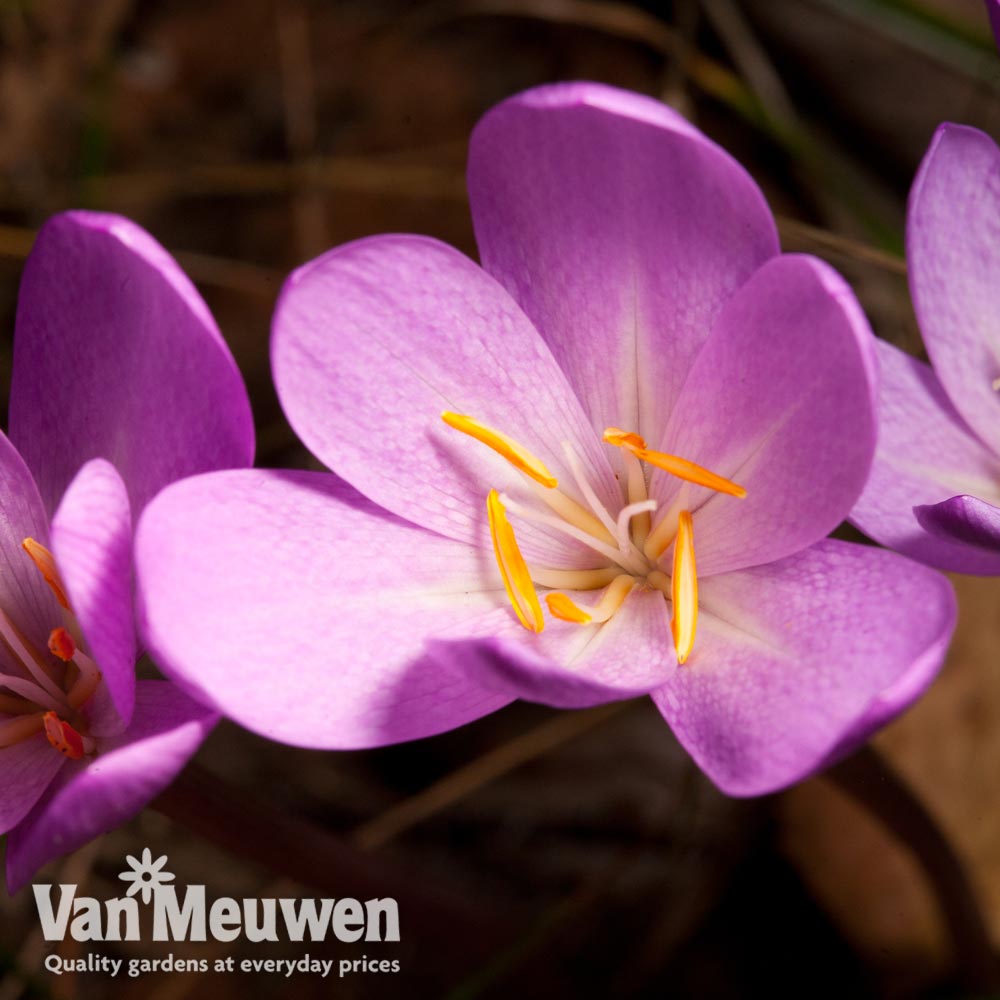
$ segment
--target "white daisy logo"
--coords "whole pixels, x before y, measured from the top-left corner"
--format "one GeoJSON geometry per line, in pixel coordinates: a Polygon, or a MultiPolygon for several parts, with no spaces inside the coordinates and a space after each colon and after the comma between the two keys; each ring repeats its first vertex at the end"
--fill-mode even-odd
{"type": "Polygon", "coordinates": [[[149,848],[145,848],[142,853],[141,860],[128,854],[125,859],[132,870],[119,873],[119,878],[123,881],[132,883],[126,894],[131,897],[141,891],[143,904],[148,904],[152,895],[158,892],[162,885],[173,880],[175,874],[162,870],[168,859],[167,855],[162,855],[154,862],[149,848]]]}

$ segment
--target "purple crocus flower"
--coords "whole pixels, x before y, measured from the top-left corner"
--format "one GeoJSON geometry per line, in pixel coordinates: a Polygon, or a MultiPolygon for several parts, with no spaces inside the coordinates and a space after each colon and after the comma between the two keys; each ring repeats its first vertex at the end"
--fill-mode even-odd
{"type": "Polygon", "coordinates": [[[914,183],[908,207],[907,252],[910,285],[918,322],[933,368],[880,341],[880,435],[872,475],[851,517],[861,530],[883,544],[938,568],[980,575],[1000,575],[1000,340],[996,334],[1000,320],[1000,150],[988,136],[970,127],[944,123],[935,134],[914,183]]]}
{"type": "Polygon", "coordinates": [[[279,396],[297,433],[335,473],[232,471],[169,486],[147,509],[136,536],[145,635],[163,668],[188,690],[255,731],[301,746],[353,749],[412,739],[461,725],[520,697],[571,708],[649,692],[677,736],[712,779],[730,794],[757,795],[793,782],[853,748],[922,693],[938,669],[955,621],[953,594],[945,578],[892,553],[823,539],[846,515],[865,482],[876,441],[874,339],[850,290],[829,267],[810,257],[780,254],[773,220],[755,183],[730,157],[671,110],[650,99],[592,83],[533,89],[492,109],[472,135],[468,180],[482,267],[438,241],[418,236],[381,236],[342,246],[300,269],[288,280],[274,317],[273,362],[279,396]]]}
{"type": "Polygon", "coordinates": [[[245,386],[203,300],[167,253],[139,227],[120,217],[75,211],[55,217],[41,231],[24,269],[17,310],[10,408],[10,439],[0,436],[0,832],[5,833],[8,891],[15,892],[43,865],[130,818],[171,781],[203,740],[216,717],[166,681],[135,681],[137,651],[132,582],[132,518],[162,486],[185,475],[252,462],[253,432],[245,386]]]}

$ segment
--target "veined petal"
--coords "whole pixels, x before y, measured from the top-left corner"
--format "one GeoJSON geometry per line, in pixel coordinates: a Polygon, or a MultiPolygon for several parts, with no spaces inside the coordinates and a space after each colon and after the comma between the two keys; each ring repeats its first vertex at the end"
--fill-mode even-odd
{"type": "Polygon", "coordinates": [[[851,521],[871,538],[901,553],[941,569],[976,574],[1000,574],[1000,554],[925,528],[916,510],[931,507],[959,494],[971,494],[994,506],[1000,505],[1000,458],[984,446],[953,407],[930,367],[880,340],[877,345],[880,364],[879,441],[870,477],[851,515],[851,521]]]}
{"type": "Polygon", "coordinates": [[[167,488],[148,508],[137,529],[136,554],[143,636],[157,664],[191,694],[263,736],[300,746],[348,749],[413,739],[456,727],[501,707],[511,699],[482,686],[463,668],[461,646],[441,657],[426,645],[429,638],[460,639],[526,633],[512,612],[491,554],[426,531],[385,512],[330,475],[321,473],[244,471],[195,477],[167,488]]]}
{"type": "MultiPolygon", "coordinates": [[[[122,736],[101,742],[99,756],[67,767],[29,814],[9,835],[6,854],[8,892],[13,894],[29,882],[41,866],[72,851],[132,818],[172,781],[200,746],[217,720],[215,715],[191,700],[171,684],[161,681],[140,681],[136,688],[135,709],[130,727],[122,736]]],[[[50,755],[63,760],[46,745],[50,755]]]]}
{"type": "Polygon", "coordinates": [[[909,706],[931,683],[943,660],[956,620],[955,598],[947,577],[895,554],[869,547],[829,540],[777,563],[713,577],[702,582],[698,642],[690,659],[652,696],[677,736],[710,778],[726,793],[741,796],[765,794],[796,782],[858,747],[879,727],[909,706]]]}
{"type": "MultiPolygon", "coordinates": [[[[290,422],[309,448],[334,471],[383,508],[448,537],[490,547],[482,506],[489,488],[526,497],[522,475],[492,449],[442,422],[442,412],[467,415],[519,442],[573,491],[560,442],[569,441],[592,472],[592,480],[605,504],[621,495],[602,445],[593,434],[578,400],[543,341],[513,300],[492,278],[459,252],[430,238],[414,236],[384,236],[361,240],[333,250],[293,274],[283,290],[274,319],[272,353],[276,388],[290,422]]],[[[550,562],[589,558],[579,545],[529,528],[517,534],[526,558],[550,562]]]]}
{"type": "Polygon", "coordinates": [[[650,495],[660,502],[653,524],[675,525],[681,509],[693,511],[697,540],[699,577],[760,564],[790,555],[823,538],[847,516],[868,475],[876,440],[874,338],[858,304],[844,280],[820,260],[800,255],[784,255],[767,262],[726,305],[711,336],[692,367],[661,440],[651,446],[692,459],[747,489],[743,500],[680,481],[657,469],[650,479],[650,495]]]}
{"type": "Polygon", "coordinates": [[[70,212],[55,216],[41,229],[24,268],[18,300],[9,416],[11,437],[35,475],[46,508],[50,515],[83,462],[102,457],[117,466],[136,510],[169,481],[204,470],[250,465],[253,454],[253,427],[246,391],[236,365],[200,295],[166,251],[140,227],[118,216],[89,212],[70,212]]]}
{"type": "Polygon", "coordinates": [[[55,751],[45,736],[40,733],[34,737],[8,747],[0,748],[0,834],[7,833],[24,819],[44,793],[67,760],[55,751]]]}
{"type": "Polygon", "coordinates": [[[993,386],[1000,377],[1000,177],[1000,150],[987,135],[971,127],[948,124],[939,126],[911,190],[907,220],[907,252],[910,286],[921,332],[935,371],[955,408],[982,441],[1000,456],[1000,393],[993,386]]]}
{"type": "MultiPolygon", "coordinates": [[[[23,460],[9,440],[0,431],[0,606],[35,645],[43,649],[51,629],[62,622],[62,610],[42,574],[22,547],[22,542],[29,537],[44,546],[49,544],[48,520],[34,480],[23,460]]],[[[7,661],[6,649],[0,643],[0,664],[7,661]]]]}
{"type": "Polygon", "coordinates": [[[52,520],[52,548],[92,659],[99,665],[116,718],[98,718],[91,707],[89,714],[100,734],[129,725],[135,696],[136,639],[132,609],[131,518],[127,491],[117,471],[107,462],[97,458],[87,463],[70,484],[52,520]]]}
{"type": "MultiPolygon", "coordinates": [[[[581,708],[642,695],[662,686],[678,667],[670,632],[669,610],[662,592],[636,588],[607,623],[586,625],[566,624],[546,628],[547,645],[497,639],[479,643],[462,654],[469,673],[483,685],[513,697],[563,708],[581,708]],[[556,642],[548,633],[559,631],[556,642]]],[[[576,598],[593,602],[598,595],[572,595],[576,598]]]]}
{"type": "Polygon", "coordinates": [[[607,426],[627,427],[653,439],[662,431],[696,353],[710,333],[723,304],[778,247],[774,221],[758,187],[741,166],[676,113],[656,100],[595,83],[561,83],[535,88],[505,101],[485,114],[471,137],[468,173],[471,211],[483,266],[508,289],[540,331],[583,402],[598,434],[607,426]]]}
{"type": "Polygon", "coordinates": [[[937,504],[915,507],[914,513],[921,525],[935,536],[984,549],[1000,557],[1000,509],[973,496],[964,495],[952,497],[937,504]]]}

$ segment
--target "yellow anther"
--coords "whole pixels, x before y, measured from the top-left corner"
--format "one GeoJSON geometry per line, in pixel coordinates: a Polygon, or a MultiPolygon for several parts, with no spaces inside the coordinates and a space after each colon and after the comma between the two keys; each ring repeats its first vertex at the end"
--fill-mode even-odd
{"type": "Polygon", "coordinates": [[[449,426],[474,438],[494,450],[516,468],[543,486],[550,489],[557,487],[558,482],[539,458],[508,436],[468,416],[445,411],[442,415],[443,421],[449,426]]]}
{"type": "Polygon", "coordinates": [[[494,552],[508,596],[519,620],[526,629],[540,633],[544,627],[544,620],[539,600],[503,505],[496,490],[490,490],[487,499],[487,509],[494,552]]]}
{"type": "Polygon", "coordinates": [[[698,589],[694,549],[693,524],[690,512],[682,511],[679,516],[678,531],[675,542],[671,587],[673,610],[671,627],[678,663],[683,665],[693,649],[696,631],[698,607],[698,589]]]}
{"type": "Polygon", "coordinates": [[[31,558],[63,608],[70,610],[69,602],[57,567],[52,553],[45,547],[30,537],[22,540],[22,547],[31,558]]]}
{"type": "Polygon", "coordinates": [[[639,435],[635,433],[625,431],[615,427],[610,427],[605,429],[603,436],[604,441],[617,447],[626,447],[632,450],[646,449],[645,440],[639,435]]]}
{"type": "Polygon", "coordinates": [[[564,621],[579,624],[586,624],[592,621],[592,616],[577,605],[564,594],[557,592],[551,592],[546,595],[546,602],[550,612],[554,617],[564,621]]]}
{"type": "Polygon", "coordinates": [[[615,428],[607,428],[604,433],[604,440],[609,444],[627,449],[638,458],[679,478],[734,497],[743,498],[748,494],[745,488],[695,463],[681,457],[645,448],[645,440],[638,435],[615,428]]]}

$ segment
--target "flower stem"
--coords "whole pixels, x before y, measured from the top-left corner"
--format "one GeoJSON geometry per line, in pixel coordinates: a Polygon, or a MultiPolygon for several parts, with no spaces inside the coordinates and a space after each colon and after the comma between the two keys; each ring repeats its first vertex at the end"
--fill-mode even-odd
{"type": "Polygon", "coordinates": [[[872,746],[868,745],[826,772],[825,776],[873,815],[908,848],[922,868],[936,898],[942,920],[950,937],[955,971],[963,988],[990,992],[1000,986],[1000,971],[987,924],[963,865],[942,829],[908,784],[872,746]]]}

